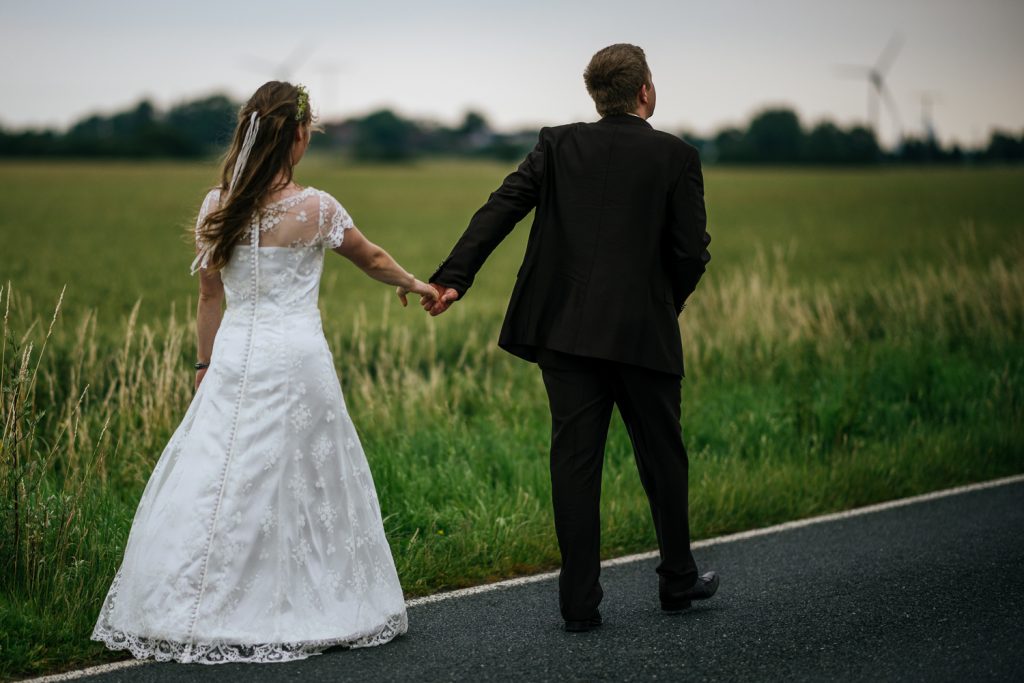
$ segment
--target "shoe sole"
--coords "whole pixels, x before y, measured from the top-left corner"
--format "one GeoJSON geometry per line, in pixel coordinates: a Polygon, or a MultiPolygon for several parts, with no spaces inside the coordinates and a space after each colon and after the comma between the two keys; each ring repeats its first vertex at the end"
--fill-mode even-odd
{"type": "Polygon", "coordinates": [[[662,602],[661,607],[663,612],[670,614],[678,614],[688,609],[693,605],[690,599],[675,603],[668,603],[662,602]]]}
{"type": "Polygon", "coordinates": [[[601,623],[594,624],[585,622],[566,622],[563,629],[567,632],[584,632],[596,629],[600,627],[601,623]]]}
{"type": "Polygon", "coordinates": [[[672,614],[680,613],[691,607],[693,599],[700,600],[708,599],[714,596],[717,592],[719,585],[719,579],[716,575],[709,594],[700,596],[690,599],[683,600],[678,602],[661,602],[662,610],[667,613],[672,614]]]}

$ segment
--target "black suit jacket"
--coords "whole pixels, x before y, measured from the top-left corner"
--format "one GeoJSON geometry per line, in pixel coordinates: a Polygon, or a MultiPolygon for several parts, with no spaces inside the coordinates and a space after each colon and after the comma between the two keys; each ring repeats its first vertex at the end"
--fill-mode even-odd
{"type": "Polygon", "coordinates": [[[696,149],[676,137],[653,129],[644,119],[630,115],[613,115],[594,123],[581,123],[542,129],[536,147],[472,217],[470,225],[430,280],[455,289],[464,296],[487,257],[521,219],[536,207],[536,214],[499,339],[501,348],[533,362],[538,348],[616,361],[683,375],[683,361],[677,316],[701,277],[710,258],[700,160],[696,149]]]}

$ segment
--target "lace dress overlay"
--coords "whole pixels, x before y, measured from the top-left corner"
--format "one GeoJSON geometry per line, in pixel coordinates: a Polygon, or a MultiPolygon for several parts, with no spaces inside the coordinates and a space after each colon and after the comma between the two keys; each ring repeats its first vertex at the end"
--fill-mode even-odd
{"type": "MultiPolygon", "coordinates": [[[[215,340],[209,370],[149,478],[135,516],[123,558],[101,610],[92,638],[141,658],[205,663],[290,661],[304,658],[332,646],[362,647],[386,643],[408,629],[404,598],[384,530],[371,472],[347,409],[323,331],[317,302],[325,249],[340,247],[352,222],[344,208],[329,194],[310,188],[263,207],[251,222],[249,240],[237,246],[221,274],[228,304],[215,340]]],[[[213,189],[204,200],[199,221],[219,203],[219,192],[213,189]]]]}

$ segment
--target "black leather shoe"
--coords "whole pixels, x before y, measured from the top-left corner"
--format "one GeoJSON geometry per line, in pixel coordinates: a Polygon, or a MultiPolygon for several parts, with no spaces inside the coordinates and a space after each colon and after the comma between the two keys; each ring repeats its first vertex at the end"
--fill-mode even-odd
{"type": "Polygon", "coordinates": [[[701,600],[710,598],[715,594],[719,586],[719,578],[715,571],[710,571],[699,577],[694,585],[682,591],[674,593],[662,593],[661,598],[661,606],[663,611],[671,613],[679,612],[691,607],[691,601],[696,600],[701,600]]]}
{"type": "Polygon", "coordinates": [[[601,626],[603,622],[600,613],[586,620],[565,620],[564,630],[568,632],[583,632],[592,630],[601,626]]]}

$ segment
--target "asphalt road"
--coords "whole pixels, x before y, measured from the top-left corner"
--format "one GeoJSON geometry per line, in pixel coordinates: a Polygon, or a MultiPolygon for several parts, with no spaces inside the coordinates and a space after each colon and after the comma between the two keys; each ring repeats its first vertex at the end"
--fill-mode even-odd
{"type": "Polygon", "coordinates": [[[593,632],[571,635],[560,630],[555,581],[550,580],[410,608],[410,633],[385,647],[331,652],[296,663],[260,665],[202,665],[150,664],[85,678],[90,681],[218,681],[556,681],[644,680],[807,681],[953,681],[1024,680],[1024,483],[1015,483],[696,550],[699,567],[718,570],[723,579],[718,596],[678,616],[662,615],[658,605],[653,560],[607,568],[603,573],[605,626],[593,632]]]}

